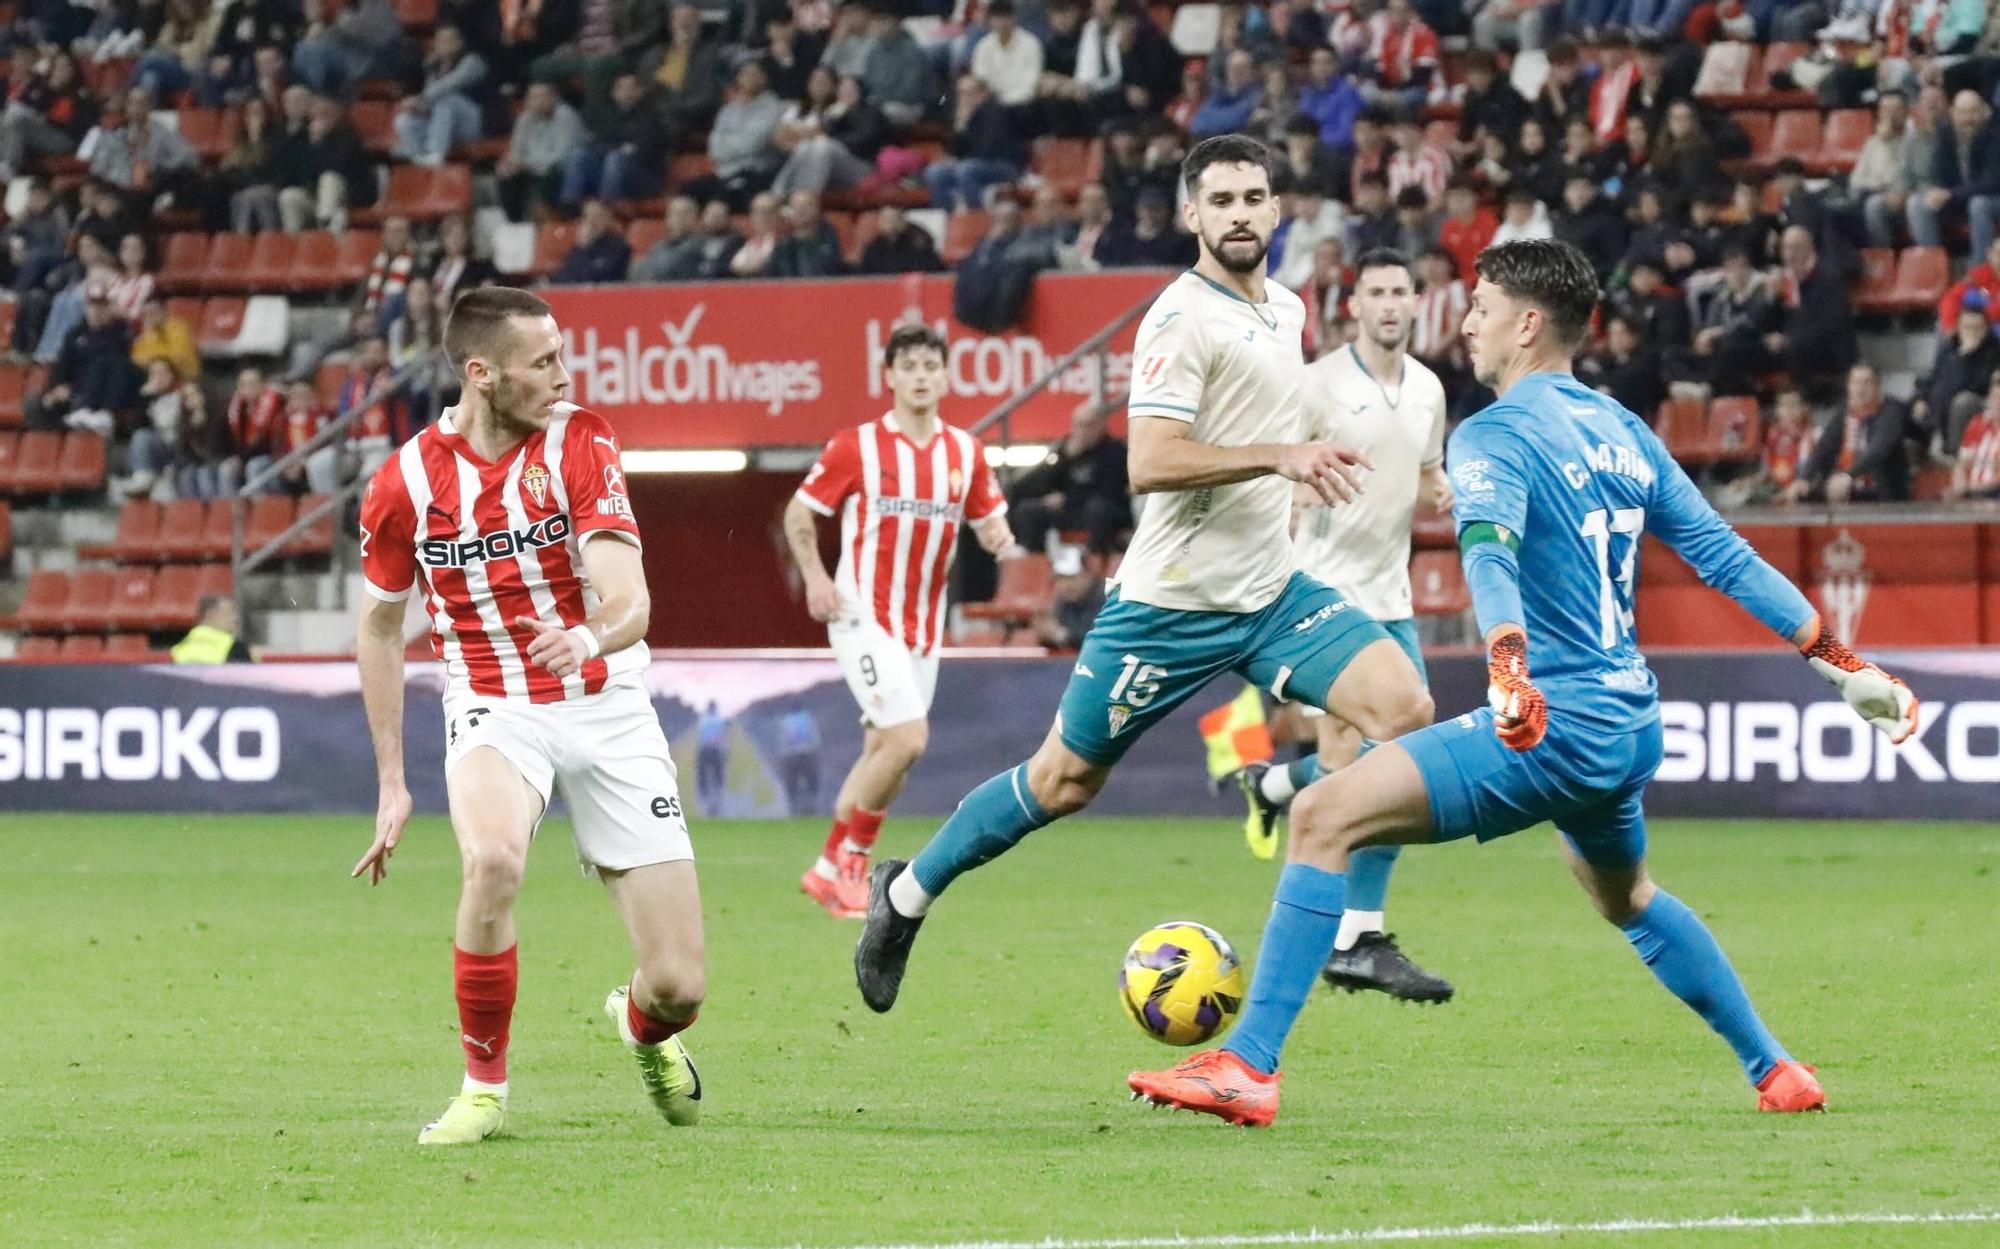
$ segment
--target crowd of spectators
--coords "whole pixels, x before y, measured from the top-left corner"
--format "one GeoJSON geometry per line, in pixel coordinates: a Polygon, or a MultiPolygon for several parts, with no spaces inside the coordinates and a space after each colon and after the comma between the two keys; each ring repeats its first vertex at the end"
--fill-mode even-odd
{"type": "MultiPolygon", "coordinates": [[[[506,219],[573,230],[551,282],[704,281],[960,270],[995,287],[1041,271],[1188,264],[1195,248],[1179,221],[1178,161],[1202,136],[1242,131],[1272,144],[1283,213],[1270,272],[1307,301],[1314,355],[1347,341],[1352,257],[1388,245],[1416,257],[1423,286],[1413,349],[1445,377],[1461,414],[1481,402],[1458,335],[1474,258],[1489,241],[1555,235],[1585,250],[1608,293],[1582,373],[1644,414],[1679,396],[1758,398],[1760,460],[1710,482],[1744,499],[1903,498],[1949,466],[1951,494],[1993,493],[2000,222],[2000,16],[1968,0],[1294,0],[1205,6],[1211,26],[1163,30],[1166,9],[1099,0],[436,0],[434,21],[408,28],[394,0],[41,0],[18,7],[5,64],[0,176],[17,179],[0,270],[18,305],[9,349],[49,370],[26,406],[29,421],[119,434],[123,486],[224,492],[319,429],[328,403],[370,398],[346,445],[274,486],[304,491],[361,470],[452,395],[437,324],[454,293],[497,276],[467,217],[419,231],[392,217],[341,333],[299,345],[266,377],[206,397],[191,335],[152,289],[163,219],[223,232],[338,230],[382,194],[384,163],[478,162],[506,219]],[[1813,93],[1820,107],[1872,107],[1876,125],[1851,170],[1808,169],[1806,152],[1754,163],[1751,137],[1702,85],[1710,44],[1776,39],[1811,42],[1774,85],[1813,93]],[[1866,249],[1906,245],[1978,259],[1939,308],[1937,360],[1913,395],[1863,364],[1852,295],[1866,249]],[[1091,142],[1101,154],[1080,186],[1037,176],[1041,139],[1091,142]],[[175,120],[175,105],[232,110],[226,144],[206,161],[175,120]],[[386,399],[365,387],[322,397],[311,383],[326,358],[353,361],[357,377],[405,379],[386,399]],[[396,95],[385,140],[364,139],[355,104],[396,95]],[[984,213],[975,243],[944,248],[946,214],[984,213]],[[625,223],[638,213],[662,215],[661,235],[634,253],[625,223]]],[[[1104,519],[1064,515],[1050,523],[1099,536],[1104,519]]]]}

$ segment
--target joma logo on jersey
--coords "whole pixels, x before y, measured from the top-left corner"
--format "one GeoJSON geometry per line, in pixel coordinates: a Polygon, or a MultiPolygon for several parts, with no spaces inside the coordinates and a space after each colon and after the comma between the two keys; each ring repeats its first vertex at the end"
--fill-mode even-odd
{"type": "Polygon", "coordinates": [[[571,535],[571,523],[566,515],[558,514],[519,530],[504,530],[481,534],[470,540],[429,539],[418,546],[418,560],[426,566],[459,568],[514,556],[526,551],[561,544],[571,535]]]}
{"type": "Polygon", "coordinates": [[[874,499],[873,510],[880,515],[908,516],[923,519],[944,519],[956,522],[962,519],[964,509],[961,503],[941,503],[933,500],[902,497],[882,496],[874,499]]]}

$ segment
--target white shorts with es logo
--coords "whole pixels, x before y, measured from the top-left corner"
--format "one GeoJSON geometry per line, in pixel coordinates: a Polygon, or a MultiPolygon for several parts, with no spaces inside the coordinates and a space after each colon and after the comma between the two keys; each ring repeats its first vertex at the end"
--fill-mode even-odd
{"type": "Polygon", "coordinates": [[[938,669],[937,654],[922,655],[911,650],[873,620],[841,617],[828,624],[829,645],[868,726],[881,729],[926,718],[933,701],[938,669]]]}
{"type": "Polygon", "coordinates": [[[545,705],[454,690],[445,697],[447,775],[471,750],[491,746],[512,763],[546,803],[558,787],[570,810],[579,861],[589,870],[617,871],[694,857],[668,743],[639,675],[628,673],[592,695],[545,705]]]}

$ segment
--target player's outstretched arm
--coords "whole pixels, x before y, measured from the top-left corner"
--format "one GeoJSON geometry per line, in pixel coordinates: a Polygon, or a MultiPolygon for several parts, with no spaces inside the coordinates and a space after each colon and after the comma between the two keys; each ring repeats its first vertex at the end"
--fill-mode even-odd
{"type": "Polygon", "coordinates": [[[359,617],[356,646],[362,693],[378,770],[378,810],[374,841],[352,870],[351,878],[368,871],[371,884],[378,884],[386,875],[389,861],[413,808],[405,779],[403,749],[404,687],[403,625],[406,607],[405,600],[385,601],[369,595],[359,617]]]}
{"type": "Polygon", "coordinates": [[[1129,421],[1128,476],[1133,494],[1192,489],[1232,484],[1274,474],[1311,486],[1329,506],[1353,500],[1361,491],[1360,469],[1372,467],[1364,454],[1328,443],[1266,444],[1224,447],[1193,440],[1189,422],[1169,418],[1134,416],[1129,421]]]}
{"type": "Polygon", "coordinates": [[[1918,699],[1905,683],[1857,656],[1826,629],[1804,594],[1766,561],[1706,501],[1688,477],[1661,447],[1653,457],[1659,474],[1650,528],[1685,560],[1707,584],[1727,594],[1773,632],[1794,644],[1817,672],[1839,688],[1844,700],[1863,718],[1901,743],[1914,733],[1918,725],[1918,699]]]}
{"type": "Polygon", "coordinates": [[[1546,732],[1548,710],[1545,696],[1530,680],[1527,653],[1527,639],[1519,590],[1518,539],[1510,528],[1489,522],[1466,524],[1460,535],[1462,563],[1473,599],[1476,617],[1487,647],[1489,674],[1489,704],[1495,714],[1495,734],[1511,749],[1524,752],[1539,744],[1546,732]]]}
{"type": "Polygon", "coordinates": [[[582,665],[601,654],[619,651],[644,639],[650,622],[650,602],[640,548],[614,534],[584,543],[581,553],[587,579],[600,598],[598,610],[583,622],[566,629],[537,617],[518,617],[514,623],[537,634],[528,647],[528,659],[561,679],[580,671],[582,665]]]}
{"type": "Polygon", "coordinates": [[[802,575],[809,613],[815,621],[828,622],[838,614],[840,606],[838,593],[820,553],[816,514],[796,493],[787,504],[783,516],[783,529],[790,552],[802,575]]]}

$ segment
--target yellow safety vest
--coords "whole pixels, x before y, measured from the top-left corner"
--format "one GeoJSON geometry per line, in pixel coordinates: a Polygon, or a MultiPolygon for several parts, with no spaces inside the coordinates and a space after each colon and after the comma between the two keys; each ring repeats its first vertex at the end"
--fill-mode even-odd
{"type": "Polygon", "coordinates": [[[173,662],[179,664],[225,664],[236,639],[234,635],[214,627],[197,624],[170,652],[173,662]]]}

